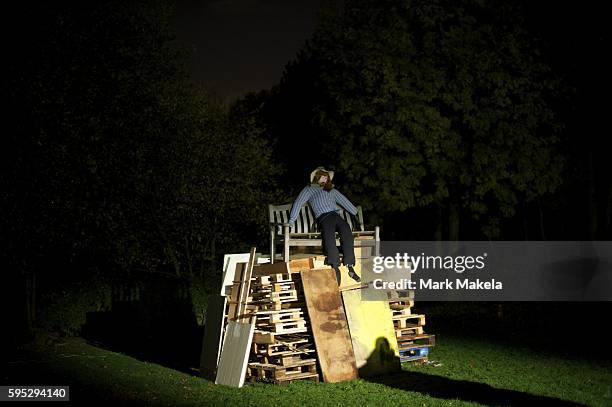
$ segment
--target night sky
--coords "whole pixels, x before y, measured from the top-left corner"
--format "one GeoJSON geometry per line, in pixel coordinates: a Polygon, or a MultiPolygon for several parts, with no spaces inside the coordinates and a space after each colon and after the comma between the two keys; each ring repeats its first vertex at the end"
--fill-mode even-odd
{"type": "Polygon", "coordinates": [[[226,101],[231,101],[247,92],[269,88],[279,81],[284,67],[295,55],[312,33],[316,24],[317,12],[323,0],[214,0],[208,1],[178,0],[176,7],[176,21],[175,25],[178,41],[190,47],[193,51],[190,67],[192,77],[196,83],[201,83],[215,95],[226,101]]]}
{"type": "MultiPolygon", "coordinates": [[[[312,34],[317,22],[318,11],[325,0],[176,0],[175,28],[178,41],[192,50],[190,69],[192,79],[226,102],[231,102],[247,92],[270,88],[280,80],[284,67],[312,34]]],[[[523,2],[530,30],[536,35],[543,38],[549,48],[547,53],[555,70],[564,72],[570,76],[587,72],[602,72],[604,67],[608,67],[603,49],[609,38],[605,20],[604,3],[594,1],[571,4],[543,0],[523,2]]],[[[591,88],[592,83],[578,83],[577,88],[591,88]]]]}

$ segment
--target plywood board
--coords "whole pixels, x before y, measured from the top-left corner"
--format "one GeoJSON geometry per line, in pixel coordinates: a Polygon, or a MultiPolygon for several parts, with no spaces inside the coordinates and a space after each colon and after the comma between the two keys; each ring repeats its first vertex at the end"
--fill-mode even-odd
{"type": "Polygon", "coordinates": [[[300,272],[309,316],[324,382],[338,382],[357,378],[357,370],[346,317],[333,269],[324,269],[304,270],[300,272]]]}
{"type": "Polygon", "coordinates": [[[229,321],[225,332],[222,351],[220,356],[215,383],[236,387],[243,387],[252,341],[255,325],[255,317],[251,323],[246,323],[234,321],[229,321]]]}
{"type": "Polygon", "coordinates": [[[200,370],[201,376],[208,378],[214,378],[216,373],[217,368],[222,345],[225,313],[226,301],[226,297],[212,294],[208,297],[207,310],[202,349],[200,360],[200,370]]]}
{"type": "Polygon", "coordinates": [[[400,370],[400,363],[398,347],[391,311],[388,304],[386,292],[369,287],[361,289],[343,291],[342,295],[358,371],[360,378],[394,372],[400,370]],[[362,294],[367,296],[368,301],[362,301],[362,294]]]}

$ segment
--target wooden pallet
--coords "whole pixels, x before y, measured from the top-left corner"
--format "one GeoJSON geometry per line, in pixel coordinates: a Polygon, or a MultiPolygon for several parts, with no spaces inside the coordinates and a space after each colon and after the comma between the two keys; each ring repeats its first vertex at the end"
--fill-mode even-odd
{"type": "Polygon", "coordinates": [[[414,294],[415,294],[414,290],[386,290],[387,293],[389,301],[398,302],[398,301],[403,302],[415,301],[414,300],[414,294]]]}
{"type": "Polygon", "coordinates": [[[391,309],[394,310],[401,310],[406,308],[410,308],[414,306],[414,301],[412,300],[391,300],[389,303],[391,309]]]}
{"type": "Polygon", "coordinates": [[[435,346],[435,335],[423,334],[419,335],[407,335],[398,337],[397,339],[400,349],[404,348],[408,348],[414,344],[423,344],[429,346],[435,346]]]}
{"type": "Polygon", "coordinates": [[[406,335],[420,335],[424,333],[423,328],[424,327],[414,324],[406,324],[406,326],[401,328],[397,328],[395,329],[396,335],[398,338],[406,335]]]}
{"type": "Polygon", "coordinates": [[[251,304],[257,312],[266,311],[282,311],[293,308],[300,308],[305,307],[305,303],[302,301],[280,300],[282,301],[270,302],[268,299],[263,301],[253,302],[251,304]]]}
{"type": "Polygon", "coordinates": [[[253,353],[257,356],[277,356],[301,353],[306,354],[314,351],[314,345],[311,338],[309,336],[303,337],[295,337],[295,338],[284,336],[282,340],[277,338],[276,342],[270,343],[253,343],[253,353]]]}
{"type": "Polygon", "coordinates": [[[410,315],[397,315],[392,317],[393,322],[396,328],[405,328],[410,324],[414,325],[415,324],[419,326],[425,326],[425,315],[419,314],[412,314],[410,315]],[[408,321],[412,321],[409,324],[408,321]]]}
{"type": "Polygon", "coordinates": [[[404,344],[400,346],[399,350],[401,355],[402,352],[418,349],[431,347],[431,345],[430,344],[422,343],[413,343],[411,344],[404,344]]]}
{"type": "Polygon", "coordinates": [[[277,311],[273,310],[266,311],[264,310],[257,312],[258,321],[261,322],[265,321],[266,322],[272,323],[289,321],[300,320],[304,318],[304,313],[301,308],[288,308],[286,309],[282,309],[277,311]]]}
{"type": "Polygon", "coordinates": [[[314,350],[312,350],[307,353],[296,353],[284,355],[274,356],[265,356],[258,359],[258,362],[263,363],[269,364],[273,364],[279,366],[288,366],[300,361],[305,358],[314,356],[314,350]]]}
{"type": "Polygon", "coordinates": [[[424,363],[428,360],[428,356],[400,356],[400,361],[401,363],[406,362],[412,362],[416,364],[420,364],[424,363]]]}
{"type": "Polygon", "coordinates": [[[264,331],[273,333],[278,334],[285,334],[298,332],[302,332],[306,330],[306,322],[303,318],[299,320],[293,320],[278,322],[271,323],[267,321],[261,324],[258,323],[256,327],[258,331],[264,331]]]}
{"type": "Polygon", "coordinates": [[[318,374],[316,366],[316,359],[311,358],[307,359],[300,359],[286,365],[279,365],[268,363],[262,363],[256,362],[248,364],[247,377],[253,380],[260,380],[279,383],[297,380],[309,379],[318,381],[318,374]]]}
{"type": "Polygon", "coordinates": [[[297,300],[297,291],[294,289],[290,290],[275,292],[265,291],[253,292],[252,295],[253,302],[262,301],[260,300],[266,299],[272,301],[293,301],[297,300]]]}
{"type": "Polygon", "coordinates": [[[290,283],[295,281],[296,274],[277,273],[277,274],[264,275],[256,277],[256,283],[260,285],[270,285],[276,283],[276,284],[285,283],[290,283]]]}
{"type": "Polygon", "coordinates": [[[405,316],[413,314],[411,308],[403,308],[405,309],[397,310],[391,310],[392,314],[393,317],[400,316],[405,316]]]}
{"type": "Polygon", "coordinates": [[[253,284],[253,291],[257,293],[282,292],[286,291],[295,290],[295,282],[284,282],[282,283],[274,283],[263,285],[257,284],[253,284]]]}
{"type": "Polygon", "coordinates": [[[254,376],[248,376],[247,379],[252,382],[259,381],[263,381],[276,384],[281,385],[289,384],[295,381],[302,380],[309,380],[319,382],[319,374],[317,373],[305,372],[307,373],[292,374],[294,375],[284,377],[276,380],[268,379],[260,379],[254,376]]]}
{"type": "Polygon", "coordinates": [[[260,330],[255,330],[253,341],[258,344],[271,344],[276,343],[283,340],[282,338],[284,335],[306,333],[308,328],[304,327],[303,328],[299,328],[292,330],[286,330],[281,333],[277,333],[260,330]],[[281,336],[281,338],[278,337],[281,336]]]}

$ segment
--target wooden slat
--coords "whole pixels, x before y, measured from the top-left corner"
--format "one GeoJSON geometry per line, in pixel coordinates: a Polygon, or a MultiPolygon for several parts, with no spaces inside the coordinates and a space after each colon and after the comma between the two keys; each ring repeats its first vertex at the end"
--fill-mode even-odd
{"type": "Polygon", "coordinates": [[[250,291],[252,274],[256,259],[256,248],[252,247],[250,252],[249,261],[245,272],[242,277],[240,292],[240,303],[238,304],[236,318],[246,323],[250,317],[246,315],[247,303],[250,295],[250,291]]]}
{"type": "MultiPolygon", "coordinates": [[[[300,209],[297,219],[291,228],[291,234],[298,233],[312,233],[314,228],[316,228],[316,222],[315,217],[309,205],[306,205],[300,209]]],[[[271,223],[287,223],[292,204],[288,204],[286,205],[269,205],[269,219],[271,223]]],[[[360,231],[364,231],[363,212],[361,207],[357,206],[357,216],[358,223],[354,223],[349,213],[341,207],[339,212],[340,216],[347,221],[352,230],[356,232],[360,231]]],[[[282,227],[278,226],[275,228],[277,235],[282,235],[282,227]]]]}
{"type": "Polygon", "coordinates": [[[232,288],[228,300],[229,308],[227,316],[231,319],[235,319],[238,314],[238,307],[240,303],[241,293],[241,289],[242,285],[241,283],[243,276],[246,271],[247,267],[247,263],[237,263],[233,280],[232,288]]]}
{"type": "Polygon", "coordinates": [[[304,270],[300,272],[313,335],[324,382],[337,382],[357,378],[357,371],[353,349],[349,333],[347,321],[335,276],[331,269],[316,269],[312,270],[304,270]]]}

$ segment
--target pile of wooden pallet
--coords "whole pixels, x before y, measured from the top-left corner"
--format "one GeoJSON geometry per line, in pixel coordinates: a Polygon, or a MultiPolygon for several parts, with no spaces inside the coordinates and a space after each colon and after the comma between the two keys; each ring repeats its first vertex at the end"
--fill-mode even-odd
{"type": "Polygon", "coordinates": [[[392,318],[397,339],[401,362],[406,362],[408,361],[421,363],[427,361],[430,347],[435,345],[435,335],[429,335],[424,332],[425,320],[425,315],[421,314],[413,314],[412,309],[415,301],[406,299],[395,299],[388,302],[392,313],[392,318]]]}
{"type": "MultiPolygon", "coordinates": [[[[220,295],[213,295],[209,299],[200,369],[203,376],[215,379],[215,383],[241,387],[245,381],[263,381],[281,384],[301,380],[334,382],[398,371],[402,361],[426,361],[429,347],[434,346],[435,336],[424,334],[425,316],[412,313],[413,300],[405,297],[388,300],[388,293],[375,289],[366,282],[355,284],[343,269],[342,284],[337,285],[335,273],[316,256],[271,264],[260,264],[254,247],[246,257],[242,255],[232,268],[224,271],[232,277],[225,278],[220,295]],[[367,291],[369,300],[362,300],[367,291]]],[[[354,269],[360,273],[361,265],[359,260],[354,269]]]]}
{"type": "Polygon", "coordinates": [[[246,378],[251,381],[264,381],[276,383],[289,383],[296,380],[319,380],[315,349],[311,331],[307,323],[307,313],[299,273],[290,271],[298,267],[298,263],[295,262],[289,266],[279,264],[276,274],[273,265],[260,267],[262,275],[255,275],[248,307],[255,313],[257,322],[255,328],[251,352],[247,369],[246,378]]]}

